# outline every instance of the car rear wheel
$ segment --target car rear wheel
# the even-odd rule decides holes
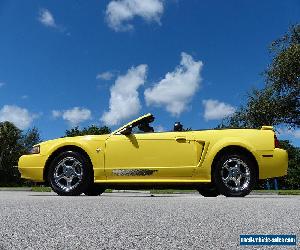
[[[93,174],[90,162],[83,156],[80,153],[72,151],[65,151],[56,156],[49,166],[48,176],[48,180],[54,192],[55,192],[59,195],[72,196],[80,195],[87,189],[91,182]]]
[[[223,154],[218,160],[214,169],[213,178],[218,191],[225,196],[230,197],[241,197],[245,196],[250,193],[256,181],[256,171],[255,164],[251,158],[246,155],[242,153],[236,153],[232,152],[232,153]]]

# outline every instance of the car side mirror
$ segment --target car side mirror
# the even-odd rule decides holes
[[[132,129],[129,125],[128,127],[123,128],[120,132],[122,135],[130,135],[132,133]]]

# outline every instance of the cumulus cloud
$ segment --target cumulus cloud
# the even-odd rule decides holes
[[[284,128],[280,128],[277,130],[279,133],[279,134],[292,136],[293,137],[297,139],[300,139],[300,129],[294,129]]]
[[[181,55],[181,61],[179,66],[177,66],[173,72],[168,72],[162,80],[157,83],[151,88],[146,89],[144,93],[145,99],[148,106],[152,105],[157,106],[161,106],[165,107],[167,111],[176,116],[181,114],[187,107],[194,94],[195,94],[199,87],[201,80],[200,74],[203,64],[201,61],[196,61],[188,54],[183,52]]]
[[[5,82],[0,82],[0,88],[4,86],[5,84]]]
[[[102,115],[101,120],[107,125],[117,125],[123,120],[133,116],[139,113],[141,106],[140,101],[138,95],[138,88],[145,83],[147,69],[147,65],[142,64],[136,67],[130,68],[126,74],[120,76],[116,79],[115,84],[111,87],[110,92],[109,110]]]
[[[48,27],[53,27],[53,28],[57,27],[56,22],[55,24],[55,20],[51,12],[47,9],[41,9],[39,12],[38,20],[45,26]]]
[[[114,74],[112,72],[108,71],[105,72],[97,74],[96,79],[107,80],[105,81],[111,80],[114,76]]]
[[[37,119],[37,115],[35,114],[30,113],[27,109],[23,108],[13,105],[4,105],[0,110],[0,122],[8,121],[12,123],[21,129],[27,129],[31,124],[36,117]]]
[[[133,25],[129,23],[135,17],[140,17],[145,20],[149,22],[155,22],[160,23],[160,18],[164,11],[163,0],[113,0],[107,5],[106,12],[106,19],[108,23],[109,27],[116,31],[125,31],[133,29]]]
[[[54,118],[58,118],[62,116],[62,112],[58,110],[52,110],[52,117]]]
[[[77,107],[74,107],[74,108],[62,111],[57,110],[53,110],[52,112],[52,116],[53,118],[57,118],[62,117],[62,118],[70,123],[70,125],[75,126],[87,120],[91,119],[91,112],[89,109]]]
[[[223,102],[218,101],[218,100],[209,99],[207,100],[203,100],[202,103],[204,106],[204,118],[206,121],[211,120],[217,120],[222,119],[233,114],[235,112],[235,108],[229,104],[227,104]]]
[[[164,132],[165,130],[165,128],[161,125],[159,125],[155,127],[154,130],[156,132]]]

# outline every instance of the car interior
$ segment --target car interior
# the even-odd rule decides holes
[[[132,132],[135,133],[151,133],[155,132],[153,127],[149,125],[155,120],[154,116],[150,116],[152,117],[148,117],[138,122],[140,123],[136,124],[132,124]],[[183,125],[179,122],[175,122],[172,130],[170,131],[179,132],[183,131]]]

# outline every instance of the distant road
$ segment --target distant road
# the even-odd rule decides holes
[[[167,195],[154,195],[139,193],[107,193],[98,197],[60,197],[52,193],[16,192],[0,191],[0,249],[132,249],[239,249],[239,234],[296,234],[300,239],[300,196],[256,195],[251,195],[244,198],[227,198],[223,197],[211,198],[205,198],[197,194]]]

